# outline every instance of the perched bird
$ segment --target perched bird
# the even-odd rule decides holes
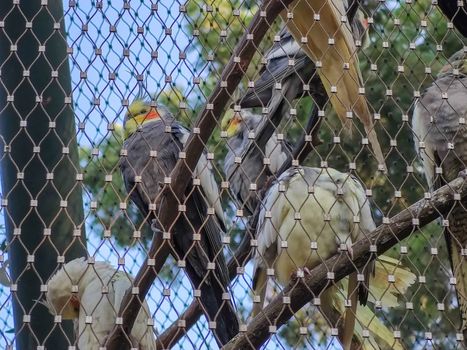
[[[307,55],[300,44],[295,40],[285,25],[275,37],[273,45],[264,56],[265,65],[261,69],[259,78],[254,83],[254,87],[248,89],[247,92],[236,102],[243,108],[267,107],[272,96],[276,83],[289,83],[287,90],[281,91],[281,94],[290,102],[294,99],[311,95],[315,101],[323,105],[325,101],[325,95],[323,96],[320,88],[321,82],[317,73],[314,63]],[[364,46],[369,42],[367,29],[368,25],[361,11],[357,11],[351,22],[352,34],[357,46]],[[304,86],[308,86],[309,91],[304,91]]]
[[[118,310],[127,289],[132,286],[132,277],[122,271],[118,271],[108,264],[103,262],[90,262],[82,258],[77,258],[65,264],[49,281],[47,285],[46,300],[43,304],[47,306],[51,314],[61,316],[66,320],[74,320],[78,349],[83,350],[100,350],[104,345],[107,337],[114,328]],[[143,350],[155,350],[156,346],[151,313],[146,302],[144,301],[135,321],[131,334],[127,335],[132,344],[132,348],[137,348]]]
[[[467,51],[461,50],[453,55],[441,70],[435,82],[425,91],[416,103],[413,114],[412,125],[415,136],[415,147],[423,161],[424,172],[431,190],[437,189],[457,177],[459,172],[467,168],[467,132],[465,121],[467,114]],[[467,211],[464,206],[459,203],[454,206],[448,217],[450,225],[445,228],[445,237],[451,261],[452,270],[457,282],[455,286],[461,311],[461,328],[467,346],[467,262],[463,255],[463,251],[467,245]]]
[[[186,211],[177,220],[171,228],[175,259],[186,263],[185,270],[195,289],[201,291],[200,299],[201,305],[209,321],[216,322],[215,337],[220,346],[226,343],[238,333],[239,325],[228,291],[228,287],[230,282],[221,239],[225,229],[219,192],[207,155],[203,153],[193,175],[196,185],[191,185],[187,188],[185,201]],[[161,106],[152,107],[149,101],[137,99],[129,107],[124,120],[124,134],[123,155],[120,160],[120,167],[129,196],[149,222],[156,218],[161,205],[160,198],[165,181],[174,167],[190,132],[177,122],[167,109]]]
[[[347,19],[348,0],[296,0],[289,5],[288,11],[282,11],[281,16],[290,32],[297,42],[302,42],[302,37],[307,40],[301,47],[315,63],[320,62],[320,67],[317,71],[333,106],[341,121],[349,127],[351,126],[349,117],[354,113],[362,122],[378,162],[385,170],[385,160],[374,127],[373,118],[364,95],[361,90],[363,83],[360,70],[356,44],[352,35],[352,30]],[[293,15],[288,19],[288,13]]]
[[[467,38],[467,2],[464,0],[443,0],[437,2],[437,6],[439,6],[442,11],[446,16],[453,24],[458,31],[465,37]]]
[[[375,228],[369,203],[362,185],[355,177],[330,168],[325,169],[304,167],[294,167],[283,173],[278,180],[266,193],[259,216],[256,239],[258,243],[254,258],[254,266],[253,289],[260,302],[254,304],[253,315],[257,314],[262,308],[267,285],[267,269],[273,269],[277,282],[285,287],[297,270],[308,271],[336,253],[340,252],[352,255],[352,244],[358,240],[366,238]],[[368,299],[372,301],[379,300],[386,306],[391,307],[398,305],[397,296],[401,290],[406,290],[415,280],[415,276],[398,265],[394,259],[382,257],[375,272],[373,262],[369,262],[366,266],[358,271],[364,278],[360,283],[357,279],[357,270],[341,282],[333,285],[320,295],[320,310],[332,327],[339,329],[339,339],[346,350],[356,348],[356,343],[362,346],[362,332],[365,327],[373,332],[376,343],[383,349],[402,349],[394,339],[393,333],[386,329],[369,308],[365,305]],[[398,288],[385,295],[389,287],[387,277],[388,271],[397,271]],[[345,311],[343,296],[345,288],[352,306]],[[345,317],[342,323],[342,316],[345,312]]]
[[[229,189],[247,215],[253,214],[260,199],[257,194],[263,187],[269,176],[275,174],[279,169],[291,150],[287,142],[283,140],[279,141],[276,134],[273,134],[266,144],[265,149],[256,149],[248,154],[242,159],[243,153],[247,148],[250,141],[249,135],[257,130],[263,117],[246,110],[242,110],[242,112],[226,113],[221,126],[227,137],[227,145],[228,151],[224,163],[224,171],[229,182]],[[267,159],[266,164],[263,159]]]
[[[277,93],[290,103],[295,99],[310,95],[323,104],[326,96],[321,93],[320,89],[321,83],[313,62],[310,59],[295,40],[285,26],[281,30],[277,35],[273,45],[265,55],[264,59],[266,63],[261,69],[259,78],[254,83],[254,87],[249,88],[244,95],[236,102],[243,108],[267,107],[272,97],[275,90],[275,86],[278,82],[287,87],[282,89]],[[307,84],[310,91],[303,91]],[[293,61],[293,65],[289,64]]]

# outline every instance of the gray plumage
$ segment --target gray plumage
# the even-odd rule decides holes
[[[176,253],[175,260],[186,260],[185,270],[195,289],[200,289],[202,306],[210,320],[218,322],[215,332],[220,346],[229,341],[238,331],[238,321],[231,302],[223,299],[223,293],[228,293],[229,280],[227,267],[222,248],[221,235],[224,230],[223,215],[218,189],[212,173],[211,166],[204,153],[200,159],[194,175],[200,178],[200,186],[189,186],[186,191],[186,212],[177,221],[171,230]],[[186,129],[176,122],[172,116],[165,110],[158,108],[160,118],[154,121],[146,122],[124,142],[123,148],[128,154],[121,158],[120,165],[126,188],[131,198],[148,221],[157,218],[157,211],[163,203],[159,203],[161,190],[164,185],[164,178],[169,176],[177,161],[189,133]],[[215,262],[215,270],[207,270],[208,263]],[[156,204],[156,210],[149,210],[149,203]],[[193,234],[200,234],[198,242],[193,239]],[[214,208],[214,214],[208,214],[208,208]]]
[[[241,121],[239,125],[237,134],[227,140],[228,151],[224,163],[224,171],[230,183],[229,187],[231,192],[237,200],[240,208],[244,210],[246,215],[250,215],[254,212],[260,198],[258,196],[259,192],[263,187],[268,177],[276,173],[291,151],[289,145],[284,141],[279,141],[275,133],[268,142],[264,150],[255,149],[239,163],[235,162],[236,158],[242,158],[244,152],[251,141],[248,133],[256,131],[263,119],[261,116],[245,110],[241,112]],[[264,158],[270,158],[270,164],[266,165],[262,163]],[[256,186],[256,190],[251,189],[251,185]]]
[[[437,189],[458,176],[459,172],[467,168],[467,130],[465,125],[467,116],[467,55],[462,49],[451,57],[447,65],[443,67],[435,82],[424,92],[415,106],[412,124],[415,135],[415,143],[416,149],[422,159],[427,180],[431,189]],[[462,249],[467,248],[467,210],[462,204],[457,204],[451,211],[448,217],[450,226],[445,228],[445,237],[451,261],[452,269],[457,281],[456,288],[460,306],[462,322],[461,328],[467,346],[467,262],[462,255]],[[442,174],[436,173],[436,167],[441,168]]]

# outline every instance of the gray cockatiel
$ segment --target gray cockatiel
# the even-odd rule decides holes
[[[244,210],[246,216],[253,214],[260,198],[258,196],[259,192],[263,187],[268,177],[276,173],[286,159],[291,150],[286,141],[279,141],[274,133],[267,143],[264,150],[260,150],[256,148],[246,156],[242,157],[251,140],[248,135],[252,132],[255,132],[264,118],[260,115],[254,114],[243,109],[242,112],[231,113],[227,113],[222,122],[222,128],[227,134],[228,139],[227,144],[228,151],[224,163],[224,171],[229,182],[229,188],[234,197],[238,200],[239,208]],[[269,158],[269,164],[262,164],[265,158]]]
[[[277,35],[273,45],[265,55],[264,58],[266,65],[262,67],[259,78],[254,83],[254,87],[249,89],[245,95],[237,102],[242,108],[267,107],[272,95],[276,83],[286,84],[287,88],[280,92],[290,102],[294,99],[311,95],[319,103],[324,103],[326,95],[322,95],[322,89],[317,89],[320,85],[320,78],[316,72],[314,63],[296,41],[288,30],[285,25]],[[367,24],[361,11],[357,11],[355,15],[347,15],[354,18],[351,23],[353,39],[359,44],[368,42],[368,38]],[[304,92],[304,85],[309,85],[310,91]],[[353,6],[352,12],[356,11],[357,6]]]
[[[185,270],[192,283],[194,288],[201,291],[200,301],[208,319],[217,323],[214,333],[220,346],[226,343],[238,333],[239,325],[233,306],[229,300],[228,287],[230,282],[221,239],[224,229],[223,214],[218,189],[212,171],[212,167],[204,153],[200,159],[193,175],[194,179],[199,179],[199,186],[190,185],[187,189],[185,198],[186,212],[180,216],[171,229],[173,243],[175,250],[175,259],[185,261],[186,266]],[[169,176],[189,135],[189,131],[175,121],[172,115],[163,107],[151,107],[150,102],[138,99],[130,105],[124,121],[125,140],[123,146],[123,155],[120,161],[120,167],[128,193],[148,222],[157,219],[157,212],[160,207],[160,195],[165,182],[165,178]]]
[[[467,168],[467,131],[466,127],[467,109],[467,53],[462,50],[452,56],[447,64],[443,67],[436,80],[422,95],[415,105],[412,124],[415,135],[415,147],[423,161],[424,170],[430,189],[435,190],[458,176],[459,172]],[[464,335],[464,341],[467,343],[467,262],[461,251],[467,248],[467,208],[459,203],[453,209],[448,217],[450,226],[445,228],[445,236],[451,261],[453,273],[456,279],[456,288],[460,306],[462,322],[461,329]]]
[[[352,256],[352,246],[357,240],[364,239],[375,229],[369,202],[362,184],[353,176],[330,168],[293,167],[287,170],[279,178],[267,191],[259,215],[256,238],[257,246],[254,256],[253,290],[260,299],[254,301],[253,316],[262,310],[268,279],[268,269],[274,273],[275,279],[282,286],[287,285],[297,270],[309,271],[339,251]],[[375,265],[375,261],[368,262],[364,268],[358,269],[363,278],[358,281],[357,270],[348,277],[335,284],[319,295],[320,303],[319,309],[331,326],[339,330],[339,339],[345,349],[403,349],[401,344],[365,303],[378,300],[383,307],[398,307],[398,299],[415,280],[415,275],[401,266],[398,261],[381,255]],[[397,286],[388,284],[388,272],[393,273]],[[351,307],[344,307],[346,297],[351,301]],[[369,330],[370,334],[364,340],[363,329]]]

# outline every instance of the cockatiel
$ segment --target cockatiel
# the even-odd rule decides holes
[[[251,141],[249,137],[250,133],[256,131],[263,117],[252,113],[246,110],[239,112],[228,112],[223,119],[221,126],[227,137],[227,145],[228,151],[224,163],[224,171],[229,182],[229,188],[234,197],[238,200],[239,207],[244,210],[246,215],[250,215],[254,213],[259,200],[258,193],[263,187],[268,177],[276,173],[286,159],[291,150],[286,141],[279,141],[274,133],[267,143],[264,150],[255,149],[242,159],[243,153],[246,149]],[[263,164],[266,157],[270,160],[268,164]]]
[[[302,44],[303,49],[316,65],[318,61],[320,67],[317,71],[328,95],[331,103],[342,122],[350,128],[351,124],[347,114],[351,112],[361,120],[365,128],[367,135],[379,164],[385,169],[385,160],[374,127],[373,119],[364,95],[360,89],[363,85],[357,53],[357,49],[347,17],[348,1],[344,0],[295,0],[281,14],[282,18],[290,32],[297,42],[302,42],[302,38],[306,38],[306,43]],[[288,13],[292,14],[292,18],[288,18]]]
[[[106,339],[114,328],[118,311],[126,290],[132,286],[132,277],[122,271],[117,270],[105,262],[89,262],[82,258],[77,258],[65,264],[49,281],[47,285],[46,299],[44,303],[53,315],[61,315],[64,320],[75,320],[75,332],[78,348],[82,350],[98,350],[104,347]],[[151,313],[145,300],[139,312],[130,335],[126,335],[131,342],[133,348],[144,350],[155,350],[156,346]]]
[[[284,97],[290,102],[294,99],[307,96],[308,93],[314,98],[315,102],[325,103],[325,96],[321,96],[321,91],[316,91],[313,89],[321,84],[320,80],[313,62],[284,25],[276,37],[273,45],[263,57],[267,64],[261,69],[259,78],[254,83],[254,87],[250,88],[243,97],[241,97],[237,103],[243,108],[267,107],[272,96],[276,83],[289,83],[286,91],[281,91]],[[351,22],[352,34],[354,39],[358,46],[364,45],[369,42],[366,22],[361,11],[357,11]],[[304,89],[304,85],[309,85],[310,91],[305,94]]]
[[[442,69],[436,80],[422,95],[420,99],[416,102],[413,114],[412,126],[415,134],[415,147],[423,161],[424,172],[430,187],[433,191],[451,181],[458,176],[459,172],[467,168],[467,131],[465,123],[467,116],[467,53],[463,49],[453,55]],[[461,328],[467,346],[467,262],[462,252],[467,246],[467,209],[459,203],[453,208],[448,217],[450,226],[445,228],[445,236],[454,276],[457,282],[455,286],[460,306],[462,323]]]
[[[306,271],[310,270],[339,251],[352,255],[353,243],[368,236],[375,228],[369,203],[362,186],[356,178],[331,168],[322,169],[305,167],[294,167],[283,173],[278,180],[266,193],[259,217],[256,238],[258,243],[254,258],[255,262],[253,284],[255,295],[260,296],[260,303],[254,303],[253,315],[257,314],[262,308],[267,285],[267,270],[273,268],[277,283],[286,286],[295,272],[300,269]],[[367,306],[357,307],[358,300],[364,306],[367,302],[370,290],[371,298],[389,298],[381,302],[388,306],[397,305],[396,289],[386,296],[385,291],[389,288],[387,280],[381,278],[382,273],[387,277],[389,271],[394,270],[394,261],[385,257],[386,261],[382,260],[384,268],[375,270],[378,275],[374,275],[374,262],[370,262],[358,272],[364,276],[363,281],[357,282],[357,271],[351,274],[346,280],[331,287],[320,295],[320,310],[332,327],[339,328],[339,338],[345,350],[353,349],[356,341],[362,347],[362,326],[373,332],[377,342],[381,348],[400,348],[390,332],[378,320],[372,325],[370,321],[376,317]],[[408,286],[414,282],[415,276],[409,272],[402,274],[396,276],[400,288],[406,290]],[[344,322],[339,322],[344,312],[342,292],[338,292],[345,284],[351,305],[345,312]],[[370,284],[372,280],[379,283],[372,288]],[[356,317],[359,322],[355,325]]]
[[[176,260],[185,262],[186,266],[185,270],[195,289],[201,291],[200,301],[209,321],[216,322],[215,337],[220,346],[228,342],[238,331],[238,320],[230,299],[228,270],[223,252],[222,235],[225,230],[219,192],[207,155],[203,153],[193,174],[194,182],[199,181],[199,185],[191,185],[187,188],[185,202],[186,210],[175,222],[171,230]],[[129,107],[124,120],[124,141],[120,165],[125,185],[131,199],[137,206],[149,223],[157,218],[163,186],[175,165],[189,135],[189,131],[177,122],[165,107],[152,107],[149,101],[137,99]]]

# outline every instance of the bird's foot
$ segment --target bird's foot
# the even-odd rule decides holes
[[[458,177],[463,177],[461,178],[466,179],[467,177],[467,169],[465,169],[463,170],[458,173]]]
[[[311,275],[311,270],[306,267],[303,267],[299,268],[295,271],[292,273],[291,278],[292,281],[296,281],[296,280],[305,278],[305,276],[307,276]]]
[[[354,253],[353,248],[351,243],[349,243],[345,242],[347,243],[342,243],[340,246],[340,250],[341,252],[345,252],[346,251],[348,255],[350,260],[353,260],[354,258]]]
[[[353,261],[354,257],[354,253],[353,248],[350,244],[347,249],[350,259]]]

